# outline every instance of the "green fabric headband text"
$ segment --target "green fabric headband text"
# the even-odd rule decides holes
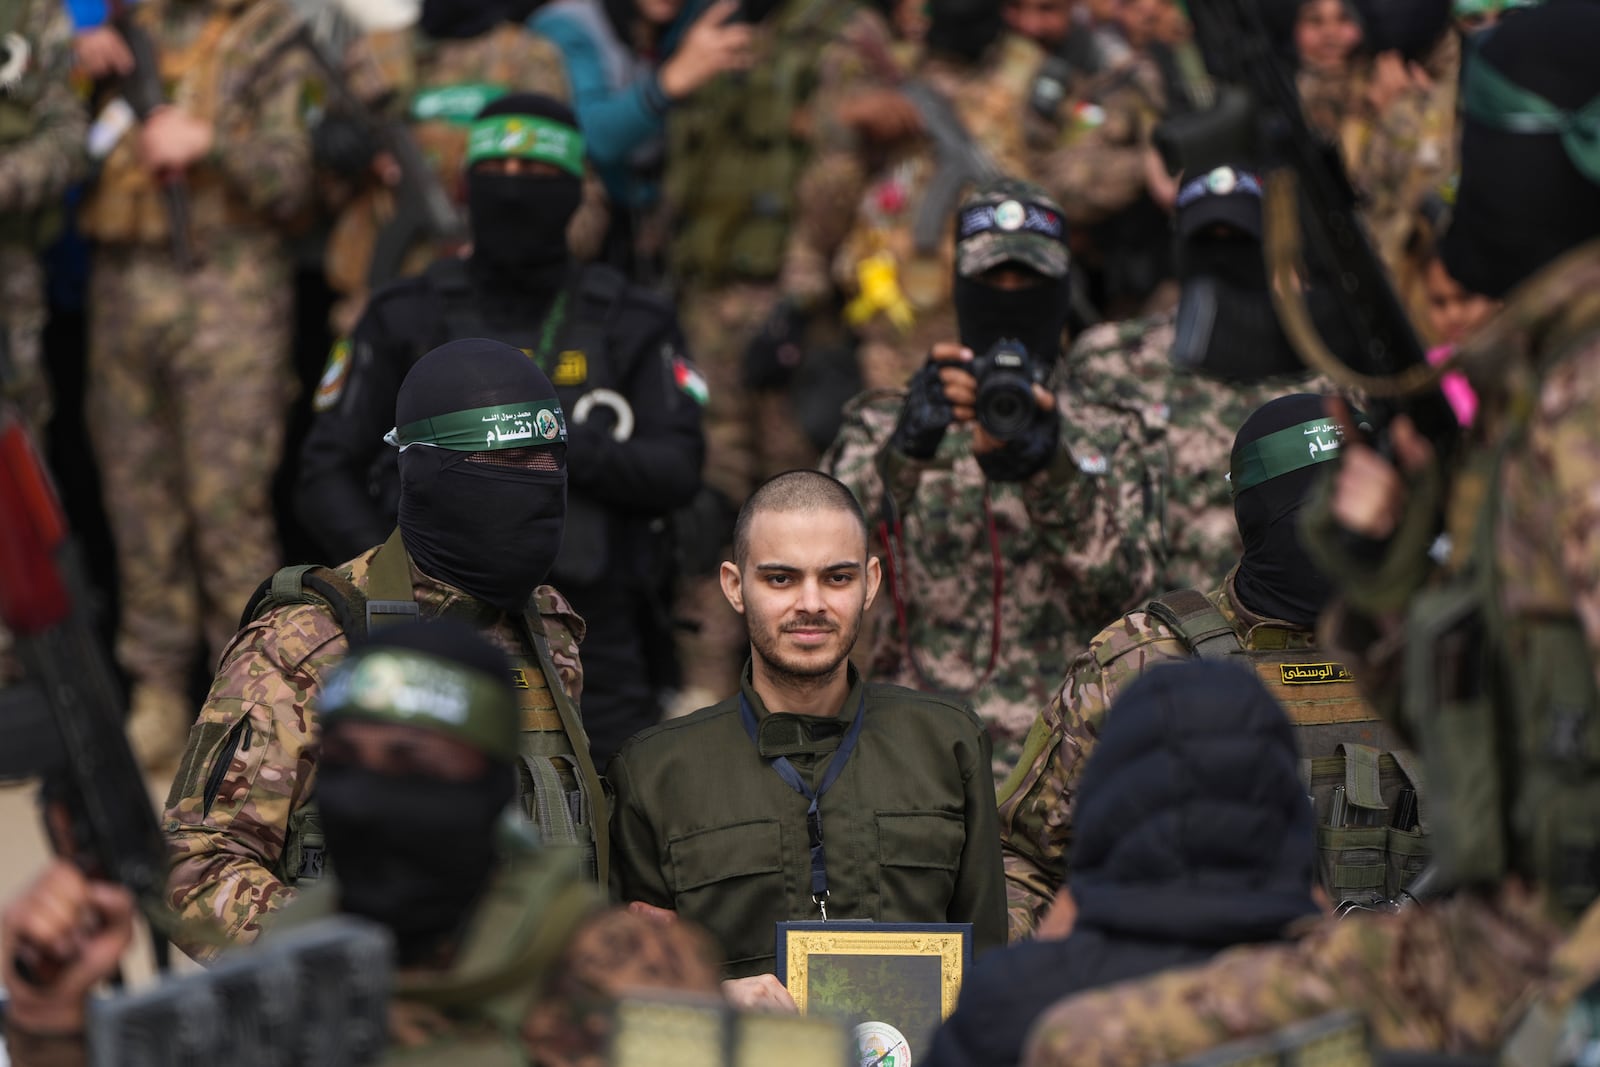
[[[1267,435],[1238,449],[1233,453],[1229,478],[1231,495],[1236,495],[1279,476],[1337,458],[1342,442],[1339,429],[1331,419],[1318,419],[1305,422]]]
[[[577,129],[544,117],[506,114],[479,120],[472,125],[468,139],[465,161],[467,168],[484,159],[518,158],[550,164],[580,178],[584,175],[584,139]]]
[[[1462,106],[1467,116],[1488,126],[1512,133],[1535,135],[1558,135],[1568,156],[1579,170],[1592,180],[1600,184],[1600,95],[1576,110],[1561,109],[1536,93],[1515,84],[1477,53],[1468,57],[1462,89]]]
[[[562,410],[558,402],[553,400],[478,408],[418,420],[390,431],[384,440],[402,449],[415,443],[458,451],[481,451],[564,444],[567,438]]]
[[[506,682],[448,660],[420,652],[377,649],[354,654],[329,678],[318,701],[319,712],[329,720],[351,716],[435,729],[455,736],[499,760],[515,760],[517,753],[516,710]]]

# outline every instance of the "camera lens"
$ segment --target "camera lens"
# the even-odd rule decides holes
[[[992,435],[1003,440],[1011,440],[1024,434],[1032,424],[1037,414],[1037,407],[1032,393],[1031,380],[1023,375],[1003,372],[993,374],[981,384],[976,402],[976,413],[979,423]]]

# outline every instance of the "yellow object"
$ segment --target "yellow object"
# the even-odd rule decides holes
[[[846,320],[853,326],[862,326],[881,312],[902,332],[909,331],[915,320],[914,312],[901,287],[895,259],[888,253],[880,252],[861,260],[857,268],[858,295],[845,308]]]

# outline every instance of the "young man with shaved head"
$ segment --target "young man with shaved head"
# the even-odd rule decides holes
[[[818,471],[793,471],[773,478],[751,496],[736,521],[733,561],[722,563],[720,584],[729,602],[744,618],[752,647],[739,692],[721,703],[645,731],[627,743],[609,767],[615,791],[612,888],[639,910],[680,915],[707,927],[722,944],[730,997],[743,1004],[793,1007],[773,976],[776,922],[813,919],[869,919],[887,922],[972,922],[975,951],[1005,942],[1004,892],[987,732],[970,709],[935,696],[863,681],[847,659],[881,580],[880,560],[869,556],[865,518],[848,488]]]

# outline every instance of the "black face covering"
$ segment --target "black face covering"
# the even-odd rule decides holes
[[[569,259],[566,237],[567,226],[582,201],[582,182],[566,174],[554,178],[472,172],[467,175],[474,262],[498,277],[514,283],[544,289],[559,283]]]
[[[977,62],[1001,33],[1004,26],[1000,3],[996,0],[930,0],[928,7],[929,24],[925,43],[930,51],[941,52],[972,62]]]
[[[388,776],[354,765],[323,761],[315,792],[331,860],[338,875],[342,910],[386,925],[396,936],[399,962],[404,966],[422,962],[446,938],[458,931],[486,886],[495,862],[493,825],[515,794],[515,781],[508,768],[496,764],[493,773],[469,782],[449,782],[425,776]]]
[[[566,506],[566,471],[538,471],[503,467],[468,461],[469,453],[414,445],[400,455],[401,490],[398,521],[407,550],[423,571],[507,612],[521,613],[536,586],[546,577],[560,549]]]
[[[522,24],[539,5],[540,0],[423,0],[419,23],[425,34],[433,39],[464,39],[476,37],[488,32],[503,22]]]
[[[1317,569],[1301,545],[1298,533],[1298,515],[1313,491],[1323,464],[1317,464],[1285,473],[1240,492],[1234,499],[1234,511],[1244,550],[1235,580],[1235,590],[1245,607],[1259,615],[1311,628],[1332,596],[1333,586]],[[1308,394],[1298,394],[1269,402],[1249,418],[1235,440],[1234,450],[1277,431],[1324,417],[1322,397]]]
[[[1020,289],[1002,289],[958,275],[954,284],[954,299],[961,342],[980,358],[998,341],[1009,338],[1022,342],[1031,354],[1044,361],[1053,361],[1060,356],[1062,336],[1070,309],[1068,279],[1043,279],[1038,284]]]

